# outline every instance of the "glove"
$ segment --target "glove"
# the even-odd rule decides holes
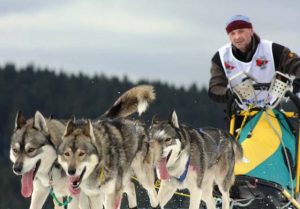
[[[300,78],[295,78],[293,81],[292,85],[293,87],[293,93],[298,95],[300,92]]]

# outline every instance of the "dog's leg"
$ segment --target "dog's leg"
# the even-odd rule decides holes
[[[87,206],[85,204],[81,204],[82,208],[82,209],[86,208],[93,209],[102,209],[103,207],[103,202],[104,198],[102,194],[98,194],[98,195],[89,196],[87,197],[87,201],[88,207],[83,207],[83,205]],[[81,203],[83,203],[82,201]]]
[[[117,192],[110,193],[112,194],[107,194],[106,197],[105,205],[105,209],[119,209],[120,207],[121,202],[122,198],[122,193],[115,191]]]
[[[47,188],[39,186],[38,184],[35,184],[36,188],[34,189],[32,194],[31,199],[30,209],[41,209],[45,202],[48,196],[49,192]]]
[[[152,165],[146,163],[145,165],[142,161],[141,164],[140,163],[138,167],[137,164],[133,164],[133,168],[135,175],[136,175],[139,182],[147,191],[150,201],[151,206],[152,208],[156,208],[157,207],[159,202],[158,201],[157,193],[155,189],[154,183],[155,179],[154,174],[154,170],[152,166]]]
[[[216,208],[216,204],[214,199],[213,196],[214,179],[213,176],[208,177],[210,178],[205,179],[205,181],[203,181],[203,185],[202,187],[203,193],[202,197],[203,201],[205,201],[207,209],[214,209]]]
[[[78,195],[71,197],[73,198],[71,202],[68,204],[67,208],[70,209],[78,209],[80,196]],[[57,209],[62,209],[62,207],[57,207]]]
[[[189,209],[199,209],[202,197],[202,190],[197,187],[197,188],[190,189],[190,200]]]
[[[79,196],[79,202],[78,204],[80,209],[85,209],[85,208],[89,209],[90,208],[89,203],[90,198],[85,194],[82,192],[81,192]],[[101,200],[104,201],[104,199]],[[78,209],[78,207],[76,208]]]
[[[234,176],[234,156],[232,155],[227,155],[223,163],[222,160],[221,160],[218,162],[223,164],[222,169],[223,167],[223,171],[225,167],[224,165],[227,165],[227,170],[226,175],[220,178],[217,178],[215,179],[219,189],[222,195],[222,209],[229,209],[230,207],[230,196],[229,194],[230,188],[234,182]],[[231,163],[228,163],[229,162]]]
[[[172,197],[173,195],[177,189],[177,182],[175,182],[171,180],[162,180],[160,186],[160,188],[158,194],[158,200],[160,205],[162,209],[164,209],[164,207]]]
[[[230,201],[229,190],[223,190],[225,189],[221,187],[221,189],[219,186],[219,189],[222,194],[222,209],[229,209],[230,207]]]
[[[128,204],[129,208],[136,208],[137,206],[136,192],[134,184],[129,180],[127,184],[125,186],[124,191],[127,195],[128,199]]]
[[[215,179],[219,189],[222,195],[222,209],[229,209],[230,205],[230,200],[229,191],[232,184],[234,180],[234,178],[233,171],[230,173],[231,175],[232,176],[228,175],[222,178],[217,178]]]

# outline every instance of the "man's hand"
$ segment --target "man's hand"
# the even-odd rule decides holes
[[[299,99],[300,97],[300,78],[295,78],[293,81],[292,85],[293,87],[293,93],[298,96]]]

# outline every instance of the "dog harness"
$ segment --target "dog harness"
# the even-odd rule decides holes
[[[176,178],[178,181],[182,183],[185,179],[187,175],[188,170],[190,162],[190,157],[189,157],[186,164],[185,169],[181,175],[180,177]]]
[[[71,196],[67,196],[66,200],[62,202],[59,201],[53,190],[53,182],[52,169],[55,167],[59,166],[56,159],[56,161],[52,164],[51,168],[48,173],[49,179],[49,192],[53,200],[59,207],[66,206],[71,202],[73,198]]]

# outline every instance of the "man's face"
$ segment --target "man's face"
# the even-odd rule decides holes
[[[253,33],[253,29],[249,28],[245,28],[241,29],[237,29],[232,31],[228,34],[230,40],[233,45],[241,51],[246,53],[249,48],[251,41],[251,40]]]

